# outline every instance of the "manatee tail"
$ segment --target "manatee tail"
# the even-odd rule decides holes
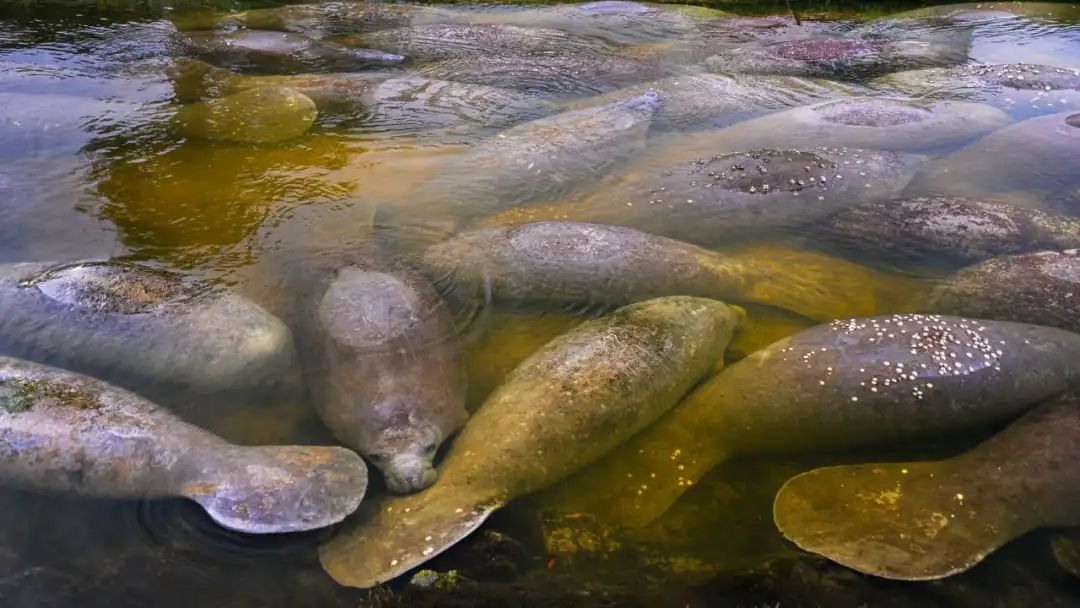
[[[996,507],[992,488],[982,488],[987,495],[980,495],[978,480],[969,478],[950,461],[923,463],[901,463],[827,467],[811,471],[792,478],[779,491],[774,504],[774,521],[784,536],[803,549],[818,554],[863,573],[896,580],[929,580],[942,578],[968,570],[1003,544],[1026,530],[1016,517]]]
[[[199,503],[216,523],[233,530],[255,534],[297,532],[325,527],[341,521],[358,507],[366,491],[367,473],[365,465],[357,454],[344,448],[296,446],[250,447],[233,446],[224,450],[220,458],[208,466],[200,461],[196,477],[189,479],[180,489],[181,494]]]
[[[478,501],[461,493],[458,488],[438,484],[419,494],[387,500],[379,504],[374,511],[357,517],[336,537],[320,547],[319,556],[325,571],[341,585],[368,589],[397,577],[440,554],[476,530],[503,503],[499,501]]]

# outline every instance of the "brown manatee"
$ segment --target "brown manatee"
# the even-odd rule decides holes
[[[1042,65],[1014,63],[1010,64],[976,64],[906,71],[879,77],[868,84],[883,90],[912,96],[939,99],[958,99],[989,104],[1006,110],[1015,115],[1027,116],[1056,112],[1080,107],[1080,70]]]
[[[944,280],[924,297],[918,306],[923,310],[1039,324],[1080,331],[1080,250],[1073,249],[1064,251],[1046,251],[993,258],[979,264],[962,269]]]
[[[815,230],[814,239],[855,252],[860,256],[871,255],[890,262],[905,263],[937,262],[974,263],[996,256],[1048,249],[1066,249],[1080,247],[1080,220],[1066,216],[1047,214],[1035,209],[997,203],[952,197],[936,197],[866,203],[843,211],[824,223],[822,230]]]
[[[279,533],[315,529],[336,523],[356,509],[364,495],[367,481],[365,465],[355,453],[341,447],[287,446],[243,447],[230,444],[215,435],[180,420],[159,407],[127,391],[80,374],[20,360],[0,356],[0,482],[46,493],[72,493],[96,497],[138,499],[182,496],[199,503],[220,526],[248,533]]]
[[[975,428],[1019,415],[1033,405],[1080,383],[1080,335],[1048,327],[935,315],[902,314],[832,322],[802,331],[725,368],[696,389],[653,426],[550,492],[548,501],[568,512],[592,512],[629,527],[640,527],[656,519],[709,470],[732,455],[823,450],[869,444],[920,439]]]
[[[633,163],[622,180],[609,187],[601,187],[582,200],[546,205],[529,205],[477,221],[476,226],[510,225],[542,220],[568,220],[624,226],[700,245],[715,246],[789,230],[823,218],[858,203],[893,198],[906,187],[922,159],[901,153],[843,148],[816,147],[800,149],[761,149],[704,156],[674,165],[666,156],[652,157]],[[665,149],[677,152],[676,145]]]
[[[302,35],[282,32],[257,30],[239,30],[234,32],[198,31],[185,33],[180,39],[180,44],[192,54],[213,64],[234,69],[284,73],[312,71],[346,71],[398,65],[404,61],[404,57],[396,54],[350,47],[332,42],[312,39]]]
[[[454,322],[438,294],[424,280],[399,267],[382,271],[347,265],[333,274],[305,323],[311,335],[304,336],[305,370],[317,412],[342,443],[356,449],[383,472],[389,489],[397,493],[415,492],[431,485],[438,477],[432,462],[440,445],[465,423],[465,371]]]
[[[474,55],[502,55],[508,53],[528,54],[552,52],[567,52],[574,53],[606,51],[608,46],[601,41],[571,35],[561,30],[553,29],[490,24],[426,24],[383,30],[352,38],[347,41],[365,47],[375,48],[403,55],[417,61],[429,61]]]
[[[186,105],[178,111],[176,118],[181,131],[186,136],[219,141],[262,144],[279,142],[297,137],[307,132],[313,124],[318,115],[315,103],[307,96],[291,88],[276,86],[263,86],[246,90],[220,98]]]
[[[879,301],[887,299],[888,283],[871,270],[818,254],[786,251],[778,248],[720,253],[628,228],[576,222],[538,222],[512,227],[499,227],[469,231],[428,248],[418,260],[423,271],[449,291],[474,298],[488,296],[497,300],[597,304],[616,304],[670,295],[685,295],[776,306],[819,320],[875,314]]]
[[[492,512],[515,498],[534,492],[594,461],[662,415],[719,360],[741,313],[718,301],[687,297],[669,297],[633,304],[597,320],[589,321],[552,341],[521,363],[485,402],[454,443],[442,465],[439,482],[421,494],[385,501],[368,520],[359,520],[319,549],[323,566],[340,584],[368,588],[393,578],[434,557],[479,527]]]
[[[782,533],[800,547],[867,574],[899,580],[930,580],[950,576],[971,568],[1005,543],[1041,526],[1080,526],[1080,403],[1075,396],[1067,396],[1032,411],[999,434],[970,451],[949,460],[933,462],[883,463],[829,467],[806,472],[788,481],[778,493],[774,506],[774,520]]]

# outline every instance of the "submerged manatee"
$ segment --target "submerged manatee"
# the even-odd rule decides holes
[[[364,495],[367,481],[365,465],[356,454],[343,448],[303,446],[243,447],[229,444],[217,436],[179,420],[157,406],[129,392],[94,379],[60,369],[10,358],[0,358],[0,449],[4,456],[0,465],[0,481],[37,491],[111,498],[140,499],[182,496],[199,503],[219,525],[246,533],[279,533],[315,529],[336,523],[356,509]]]
[[[254,30],[241,30],[229,33],[207,31],[186,33],[181,43],[197,56],[221,67],[288,73],[311,71],[346,71],[398,65],[403,62],[404,57],[392,53],[354,48],[331,42],[316,40],[301,35],[281,32]]]
[[[1080,529],[1074,528],[1066,532],[1055,535],[1051,542],[1051,547],[1053,555],[1058,564],[1067,571],[1074,576],[1080,577]]]
[[[176,117],[182,133],[188,136],[212,140],[245,143],[272,143],[294,138],[307,132],[313,124],[318,114],[315,103],[307,96],[293,89],[285,87],[264,86],[247,90],[217,99],[186,105],[179,110]]]
[[[592,222],[636,228],[650,233],[708,246],[783,231],[824,218],[854,204],[896,197],[910,181],[920,161],[917,157],[891,152],[825,147],[787,150],[761,149],[706,157],[672,166],[662,158],[633,165],[628,178],[611,188],[602,188],[582,201],[521,208],[485,219],[478,225],[509,225],[541,220],[564,220]]]
[[[301,383],[292,332],[278,319],[253,302],[228,291],[177,274],[125,262],[86,262],[60,265],[38,263],[0,265],[0,352],[93,374],[140,391],[144,384],[188,388],[204,394],[267,388],[295,390]]]
[[[1080,250],[1073,249],[1060,252],[1048,251],[993,258],[979,264],[962,269],[945,280],[928,294],[922,308],[928,311],[975,316],[985,318],[1034,323],[1080,331]]]
[[[358,450],[384,473],[389,488],[396,493],[416,492],[433,484],[437,475],[432,463],[440,444],[465,423],[465,370],[458,346],[454,323],[437,293],[422,280],[403,272],[385,273],[348,266],[336,272],[313,312],[313,355],[305,365],[316,409],[325,423],[343,443]]]
[[[1003,111],[986,105],[959,101],[940,101],[876,97],[853,97],[827,101],[777,112],[735,124],[718,131],[699,134],[684,140],[675,141],[671,144],[688,156],[698,150],[717,153],[766,147],[785,147],[842,146],[903,151],[919,151],[961,144],[1008,125],[1011,121]]]
[[[740,315],[736,310],[716,301],[673,296],[630,305],[600,319],[587,322],[551,342],[520,364],[487,400],[454,443],[442,466],[439,482],[422,493],[385,502],[369,521],[360,521],[320,548],[322,565],[340,584],[357,587],[370,587],[393,578],[439,554],[479,527],[492,512],[511,500],[543,488],[585,466],[645,427],[671,407],[720,358]]]
[[[1080,247],[1080,219],[1052,215],[1030,208],[960,198],[938,197],[867,203],[846,210],[831,218],[824,226],[824,234],[816,230],[813,238],[864,255],[871,255],[886,261],[901,263],[939,262],[944,259],[951,262],[974,263],[996,256],[1048,249],[1066,249]]]
[[[583,97],[611,91],[621,87],[659,78],[665,75],[665,68],[656,61],[622,56],[609,53],[588,52],[584,53],[552,52],[531,54],[517,53],[468,56],[429,63],[419,67],[418,72],[432,78],[507,88],[534,94],[556,97]]]
[[[1046,206],[1062,208],[1080,215],[1080,173],[1076,169],[1080,164],[1080,114],[1069,111],[1025,120],[990,134],[930,165],[912,182],[911,189],[918,194],[964,196],[1009,202],[1010,195],[1040,199]]]
[[[979,64],[906,71],[880,77],[870,82],[871,86],[912,96],[939,99],[957,99],[986,103],[1020,115],[1031,115],[1057,112],[1067,109],[1080,108],[1080,70],[1041,65],[1015,63],[1011,64]]]
[[[558,52],[579,53],[605,51],[607,45],[597,41],[571,35],[559,30],[488,24],[431,24],[384,30],[361,36],[353,40],[361,46],[376,48],[400,54],[418,61],[427,61],[474,55],[500,55],[508,53],[528,54]]]
[[[966,41],[879,40],[852,38],[786,40],[772,44],[740,46],[721,51],[705,60],[705,65],[710,71],[792,75],[842,79],[860,79],[897,71],[962,63],[968,58]]]
[[[529,202],[556,198],[589,181],[605,175],[634,152],[644,147],[651,118],[662,101],[656,93],[648,93],[638,97],[602,106],[566,112],[515,126],[481,142],[443,169],[442,174],[411,194],[412,201],[386,209],[397,224],[417,223],[417,218],[432,225],[453,224],[471,217],[514,207]]]
[[[407,26],[416,21],[437,18],[445,12],[433,7],[394,3],[349,0],[345,2],[323,2],[312,4],[300,4],[248,10],[223,16],[218,19],[216,25],[229,25],[238,24],[250,29],[292,32],[319,37],[337,35],[347,35],[382,29]]]
[[[754,250],[731,254],[714,252],[689,244],[627,228],[575,222],[540,222],[513,227],[497,227],[466,232],[429,248],[420,258],[421,268],[436,281],[471,297],[548,302],[615,304],[670,295],[685,295],[777,306],[820,321],[843,316],[874,314],[881,281],[869,270],[816,254],[795,255],[774,249],[755,255]],[[811,265],[823,262],[834,267],[815,272]]]
[[[1074,395],[1044,405],[1020,419],[1001,433],[961,456],[938,462],[885,463],[830,467],[810,471],[788,481],[776,496],[773,516],[780,531],[798,546],[866,574],[901,580],[933,580],[968,570],[1005,543],[1039,527],[1080,525],[1080,460],[1080,403]]]
[[[805,330],[733,364],[694,390],[663,419],[563,485],[551,499],[568,512],[591,512],[634,528],[653,521],[715,465],[736,454],[825,450],[865,444],[913,440],[974,428],[1018,415],[1033,404],[1060,393],[1080,382],[1080,335],[1047,327],[944,316],[907,314],[837,321]]]

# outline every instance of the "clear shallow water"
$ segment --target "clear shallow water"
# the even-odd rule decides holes
[[[853,141],[794,122],[768,122],[773,112],[853,95],[942,97],[939,85],[929,91],[880,83],[892,70],[798,81],[762,75],[718,75],[703,68],[709,56],[737,46],[814,37],[839,40],[862,30],[885,39],[971,40],[955,63],[1025,62],[1080,69],[1080,34],[1074,14],[987,15],[948,25],[859,21],[882,12],[797,7],[805,15],[829,19],[791,24],[781,7],[738,7],[767,21],[726,21],[722,15],[691,12],[669,19],[606,24],[538,15],[530,8],[433,6],[417,10],[414,23],[508,24],[559,31],[528,43],[549,50],[542,61],[514,61],[512,40],[497,53],[472,38],[399,50],[427,55],[400,68],[351,66],[339,80],[287,81],[298,65],[273,59],[238,63],[193,51],[182,32],[209,28],[274,27],[347,45],[373,46],[367,32],[402,25],[396,15],[379,27],[268,13],[162,7],[118,9],[10,4],[0,11],[0,262],[121,258],[146,261],[231,285],[291,322],[299,295],[293,280],[328,259],[378,243],[402,256],[445,233],[448,221],[486,227],[535,218],[600,220],[659,232],[777,267],[809,285],[860,284],[859,297],[833,301],[824,296],[805,309],[825,318],[905,311],[901,295],[920,290],[958,265],[940,258],[903,266],[821,244],[813,227],[778,223],[765,250],[752,248],[763,238],[707,229],[699,233],[628,210],[627,188],[680,162],[746,148],[856,145],[919,154],[923,167],[903,195],[962,194],[1080,214],[1080,164],[1050,147],[1021,148],[1025,131],[982,153],[973,141],[1024,119],[1077,110],[1077,91],[1025,89],[998,96],[960,96],[996,108],[981,115],[963,107],[964,129],[902,127],[880,141]],[[893,585],[802,559],[782,543],[769,515],[772,496],[784,478],[815,465],[891,458],[896,454],[873,449],[869,454],[727,463],[684,497],[666,518],[618,545],[584,558],[543,543],[529,500],[495,517],[488,531],[433,564],[489,584],[452,593],[403,589],[365,593],[338,588],[319,568],[314,548],[333,531],[255,539],[217,529],[196,507],[180,501],[124,502],[45,497],[4,489],[8,525],[0,526],[0,596],[7,605],[138,604],[175,605],[484,605],[482,601],[595,605],[912,605],[1073,605],[1080,592],[1054,565],[1039,534],[1010,547],[969,574],[942,584]],[[561,331],[611,308],[589,294],[569,305],[492,305],[448,276],[440,284],[457,319],[470,373],[470,402],[475,408],[515,362]],[[191,137],[178,114],[185,104],[244,89],[256,78],[284,75],[285,82],[316,97],[320,115],[305,134],[278,142],[257,144]],[[585,118],[572,124],[577,136],[563,141],[558,128],[509,132],[513,142],[546,137],[555,150],[579,152],[537,176],[530,167],[490,175],[483,164],[510,152],[487,144],[501,129],[642,94],[652,89],[665,103],[647,126]],[[332,441],[304,406],[275,408],[251,406],[222,409],[219,431],[246,443]],[[746,354],[813,322],[804,316],[763,307],[749,310],[755,325],[731,351]],[[304,72],[341,72],[339,46],[302,55]],[[903,450],[903,458],[956,454],[970,440]],[[971,145],[972,151],[944,174],[937,174],[938,162]],[[232,73],[182,61],[199,57],[240,70]],[[941,61],[921,56],[904,68],[931,68]],[[699,38],[696,24],[718,20]]]

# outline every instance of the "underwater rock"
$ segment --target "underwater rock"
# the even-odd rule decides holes
[[[364,495],[367,479],[364,464],[355,453],[340,447],[288,446],[244,447],[232,445],[210,433],[179,420],[153,404],[129,392],[97,380],[60,369],[10,358],[0,358],[0,448],[4,455],[0,478],[4,483],[47,493],[68,493],[111,498],[143,499],[182,496],[199,503],[217,523],[229,529],[256,534],[292,532],[320,528],[336,523],[356,509]]]
[[[296,391],[302,384],[292,333],[282,322],[255,303],[229,291],[170,272],[124,262],[80,262],[63,265],[34,263],[0,265],[0,352],[97,376],[139,392],[149,386],[180,387],[203,394],[251,390]]]
[[[721,51],[705,60],[705,65],[711,72],[724,72],[773,74],[855,80],[898,71],[958,64],[967,60],[967,40],[878,40],[854,38],[815,39],[811,38],[760,45],[739,46]]]
[[[962,196],[1007,202],[1015,195],[1025,200],[1036,199],[1049,208],[1065,210],[1080,216],[1080,198],[1077,194],[1080,176],[1076,169],[1080,164],[1080,114],[1069,111],[1025,120],[985,136],[970,145],[928,165],[915,179],[910,186],[911,191],[920,195]]]
[[[228,33],[209,31],[186,32],[181,39],[181,45],[187,47],[192,54],[213,64],[234,69],[290,73],[360,70],[383,66],[393,66],[403,63],[404,56],[378,51],[350,47],[336,43],[312,39],[301,35],[281,32],[258,30],[240,30]]]
[[[593,304],[617,304],[664,296],[684,295],[776,306],[819,320],[875,313],[882,282],[872,271],[818,254],[785,251],[773,248],[752,250],[731,255],[709,251],[692,245],[622,227],[572,222],[539,222],[512,227],[497,227],[466,232],[429,248],[418,261],[425,272],[448,290],[474,298],[489,296],[496,300]]]
[[[186,136],[212,140],[254,144],[271,143],[288,140],[306,133],[313,124],[318,114],[315,103],[308,97],[291,88],[265,86],[247,90],[220,98],[186,105],[179,110],[177,117],[181,131]]]
[[[979,262],[996,256],[1048,249],[1060,250],[1080,247],[1080,220],[1065,216],[1050,215],[1034,209],[962,198],[938,197],[867,203],[843,211],[825,223],[823,232],[815,232],[814,238],[863,256],[870,255],[885,261],[900,263],[939,263],[943,260],[961,264]]]
[[[898,196],[914,175],[921,159],[911,155],[882,151],[822,147],[801,149],[764,149],[708,156],[675,165],[663,157],[632,164],[623,182],[599,189],[584,200],[547,205],[529,205],[474,222],[476,226],[510,225],[543,220],[569,220],[623,226],[705,246],[717,246],[783,232],[829,216],[849,206],[875,200],[885,200]]]
[[[789,480],[777,495],[773,513],[779,531],[800,547],[867,574],[899,580],[933,580],[966,571],[1007,542],[1041,526],[1080,526],[1080,506],[1076,489],[1080,484],[1080,470],[1075,457],[1080,450],[1080,406],[1075,397],[1067,397],[1033,411],[999,434],[958,458],[935,462],[886,463],[829,467],[811,471]]]
[[[1067,109],[1080,108],[1080,70],[1041,65],[1016,63],[1012,64],[979,64],[906,71],[880,77],[870,82],[871,86],[887,91],[928,99],[958,99],[989,104],[1022,116],[1059,112]]]
[[[1080,382],[1080,335],[1048,327],[934,315],[905,314],[837,321],[800,332],[725,368],[691,393],[658,422],[556,488],[562,511],[593,513],[625,527],[641,527],[655,520],[710,469],[736,454],[829,450],[866,444],[920,439],[967,430],[1008,419]]]
[[[697,150],[714,154],[761,148],[804,148],[818,146],[866,148],[900,151],[920,151],[962,144],[1008,125],[1011,121],[1003,111],[986,105],[960,101],[942,101],[876,97],[852,97],[822,102],[777,112],[735,124],[718,131],[702,133],[675,141],[671,144],[687,157]]]
[[[384,502],[369,521],[360,521],[320,548],[320,559],[330,575],[345,586],[370,587],[393,578],[427,561],[475,530],[494,511],[512,499],[539,490],[595,460],[655,420],[681,397],[721,356],[739,318],[737,311],[717,301],[673,296],[630,305],[600,319],[587,322],[551,342],[524,361],[486,401],[454,443],[442,465],[438,483],[421,493]]]
[[[946,279],[929,293],[920,307],[928,311],[1038,324],[1080,331],[1080,250],[1073,249],[1060,252],[1048,251],[993,258],[979,264],[962,269]]]
[[[457,340],[455,325],[438,294],[423,280],[403,271],[381,272],[350,266],[340,269],[329,282],[313,311],[311,357],[306,357],[305,368],[315,407],[324,422],[344,444],[357,450],[384,473],[389,490],[398,493],[416,492],[429,486],[437,480],[433,460],[440,445],[465,423],[465,371]]]
[[[538,95],[557,97],[583,97],[612,91],[618,88],[666,76],[666,69],[657,61],[596,52],[578,53],[553,52],[532,54],[508,53],[497,55],[476,55],[443,60],[420,66],[417,71],[424,76],[437,79],[507,88]]]
[[[606,45],[598,41],[571,35],[556,29],[521,27],[510,25],[480,24],[431,24],[384,30],[364,35],[348,41],[359,46],[376,48],[406,56],[415,61],[428,61],[475,55],[502,55],[508,53],[530,55],[536,53],[587,53],[607,50]]]
[[[1054,558],[1061,567],[1076,577],[1080,577],[1080,533],[1075,529],[1055,535],[1051,542],[1051,547]]]

